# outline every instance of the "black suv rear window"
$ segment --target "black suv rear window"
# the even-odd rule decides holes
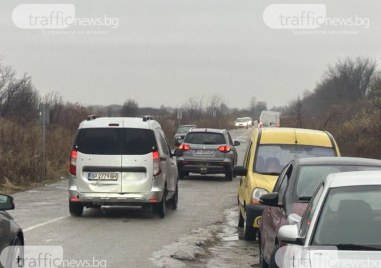
[[[87,154],[114,155],[120,154],[127,155],[140,155],[149,153],[157,149],[156,139],[153,131],[148,129],[122,128],[87,128],[79,130],[74,146],[77,151]]]
[[[224,144],[228,143],[225,140],[224,135],[219,133],[197,132],[191,132],[186,135],[184,142],[186,143],[197,144]]]

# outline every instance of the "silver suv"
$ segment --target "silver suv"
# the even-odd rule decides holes
[[[233,141],[228,131],[224,129],[194,128],[186,135],[184,141],[175,152],[177,159],[177,164],[179,175],[179,179],[189,175],[189,172],[203,174],[214,174],[223,173],[228,180],[233,180],[233,168],[237,161],[237,152],[235,146],[241,144],[237,141]]]
[[[69,171],[71,175],[69,181],[69,209],[72,216],[81,216],[85,207],[98,208],[103,205],[151,206],[162,219],[165,215],[167,201],[176,210],[178,197],[177,171],[176,164],[159,123],[149,118],[90,117],[80,124],[71,154]]]

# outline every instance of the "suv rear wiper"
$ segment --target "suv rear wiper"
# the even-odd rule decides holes
[[[312,196],[300,196],[298,199],[301,201],[310,201],[312,198]]]
[[[375,246],[370,245],[352,244],[339,244],[335,245],[340,250],[371,250],[380,251],[381,249],[381,245]]]

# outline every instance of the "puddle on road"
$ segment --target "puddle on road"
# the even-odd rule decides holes
[[[153,253],[152,262],[158,267],[209,267],[207,268],[217,267],[221,268],[236,267],[244,268],[259,267],[258,262],[258,243],[243,241],[243,230],[237,227],[238,212],[238,208],[229,209],[224,212],[224,222],[212,225],[204,228],[200,228],[193,230],[189,236],[183,237],[178,241],[164,247],[163,249]]]

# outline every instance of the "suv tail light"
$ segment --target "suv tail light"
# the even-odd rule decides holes
[[[222,146],[221,145],[218,149],[218,151],[222,152],[223,153],[227,153],[231,151],[231,147],[226,145]]]
[[[191,149],[191,147],[187,144],[181,144],[179,147],[180,150],[186,151]]]
[[[158,151],[154,151],[153,153],[152,151],[153,163],[153,176],[157,176],[161,173],[160,156],[159,152]]]
[[[77,151],[73,149],[71,152],[70,160],[70,164],[69,169],[70,174],[75,175],[76,175],[76,169],[77,155]]]

